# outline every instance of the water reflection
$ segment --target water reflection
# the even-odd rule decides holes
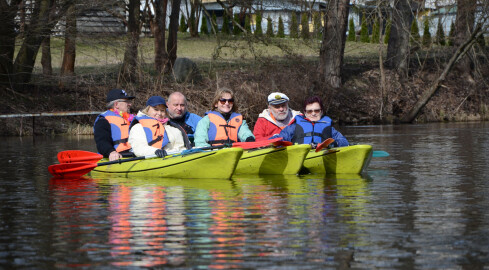
[[[142,267],[194,265],[211,268],[235,268],[250,267],[264,259],[278,262],[291,256],[303,256],[319,263],[324,263],[322,258],[326,250],[333,247],[345,247],[362,244],[358,236],[366,209],[369,179],[358,175],[348,175],[329,179],[322,176],[274,176],[270,177],[240,176],[231,180],[211,179],[204,181],[195,179],[131,179],[126,178],[51,180],[50,186],[56,230],[55,244],[61,251],[68,249],[91,253],[96,258],[105,257],[113,266],[138,266]],[[84,265],[76,262],[56,265],[67,267]],[[326,226],[331,226],[331,230],[323,230]],[[77,246],[81,241],[85,244]]]

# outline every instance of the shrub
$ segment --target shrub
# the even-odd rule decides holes
[[[410,34],[410,42],[414,44],[420,43],[419,42],[421,38],[420,37],[418,24],[416,18],[415,18],[412,23],[411,25]]]
[[[384,44],[388,44],[390,36],[391,28],[391,24],[392,24],[390,19],[389,19],[386,24],[386,26],[384,36]]]
[[[183,15],[180,17],[180,21],[179,30],[181,32],[185,32],[187,31],[187,27],[188,27],[186,23],[185,17]]]
[[[314,38],[320,39],[321,37],[321,27],[322,29],[321,20],[321,14],[318,12],[314,12],[313,15],[313,26],[314,24],[313,34]]]
[[[208,35],[209,33],[207,24],[207,20],[205,16],[202,16],[201,25],[200,30],[201,34],[205,34]]]
[[[301,37],[304,39],[309,39],[309,22],[307,13],[303,13],[301,16]]]
[[[380,29],[379,20],[377,19],[375,19],[372,31],[372,36],[371,43],[376,44],[378,44],[380,41]]]
[[[237,14],[234,15],[233,31],[233,35],[241,35],[239,34],[243,31],[237,26],[235,25],[240,25],[240,22],[239,15]]]
[[[256,17],[256,26],[254,34],[259,37],[263,35],[262,24],[262,16],[260,12],[257,12]]]
[[[427,18],[424,22],[424,28],[423,35],[422,44],[424,47],[428,47],[430,46],[432,41],[431,34],[429,30],[429,21]]]
[[[224,35],[229,35],[230,33],[229,23],[229,19],[226,12],[225,14],[224,12],[223,20],[223,24],[221,29],[221,33],[226,34]]]
[[[286,37],[285,36],[284,29],[284,24],[281,16],[279,16],[279,20],[278,27],[277,37],[282,38]]]
[[[455,35],[455,28],[454,21],[452,21],[451,27],[449,33],[448,44],[449,46],[453,46],[454,45]]]
[[[247,33],[251,33],[251,26],[250,17],[247,13],[245,16],[245,27],[244,27],[247,32]]]
[[[361,26],[360,41],[365,43],[369,43],[370,39],[365,16],[365,14],[362,18]]]
[[[442,46],[445,46],[446,42],[445,41],[445,35],[440,18],[438,21],[436,36],[436,43]]]
[[[267,22],[267,28],[266,35],[269,37],[273,37],[274,35],[272,20],[268,15]]]
[[[291,20],[290,24],[289,35],[291,38],[298,38],[298,26],[297,17],[295,12],[292,12]]]
[[[354,24],[353,18],[350,18],[349,23],[349,27],[347,41],[356,41],[355,25]]]

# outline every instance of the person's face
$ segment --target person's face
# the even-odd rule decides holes
[[[232,94],[226,93],[224,93],[218,101],[216,105],[215,106],[219,112],[224,113],[228,113],[232,110],[234,102],[234,100],[231,95]]]
[[[170,118],[181,118],[186,112],[186,105],[184,96],[183,96],[176,95],[171,97],[167,104],[168,106],[168,111]]]
[[[164,119],[166,116],[166,109],[164,106],[160,106],[156,107],[150,106],[148,110],[148,116],[152,117],[156,119]]]
[[[120,112],[127,113],[130,111],[130,106],[131,108],[132,104],[131,100],[125,99],[117,101],[114,104],[114,108],[116,109]]]
[[[320,120],[322,115],[322,111],[319,103],[316,102],[311,104],[306,105],[305,112],[305,117],[312,121],[318,121]]]
[[[274,105],[270,104],[269,107],[269,109],[276,120],[282,121],[282,120],[286,119],[286,118],[288,114],[288,102],[285,102],[280,104]]]

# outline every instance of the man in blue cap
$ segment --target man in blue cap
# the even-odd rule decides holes
[[[110,161],[116,160],[128,156],[133,156],[130,150],[131,146],[128,141],[129,127],[134,115],[130,114],[130,110],[134,96],[129,96],[124,89],[113,89],[109,91],[106,99],[107,103],[106,107],[107,111],[99,115],[96,119],[94,125],[94,137],[97,147],[97,151],[105,157],[108,157]]]

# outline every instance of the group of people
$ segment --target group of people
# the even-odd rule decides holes
[[[170,94],[167,101],[161,96],[153,96],[148,99],[145,107],[135,115],[129,113],[134,97],[127,94],[125,90],[119,89],[111,89],[107,95],[107,110],[96,118],[94,126],[94,137],[98,152],[111,161],[130,156],[143,156],[155,154],[159,157],[164,157],[169,152],[177,152],[194,147],[202,147],[237,142],[250,142],[279,137],[294,143],[316,145],[328,138],[334,138],[333,146],[349,146],[348,141],[340,132],[333,128],[331,119],[324,115],[324,109],[321,99],[316,96],[310,97],[305,100],[303,106],[303,114],[289,108],[289,99],[285,94],[277,92],[271,93],[268,97],[268,108],[260,113],[252,132],[241,114],[237,112],[237,101],[232,90],[223,87],[215,95],[208,112],[202,117],[187,111],[187,99],[180,91]]]

